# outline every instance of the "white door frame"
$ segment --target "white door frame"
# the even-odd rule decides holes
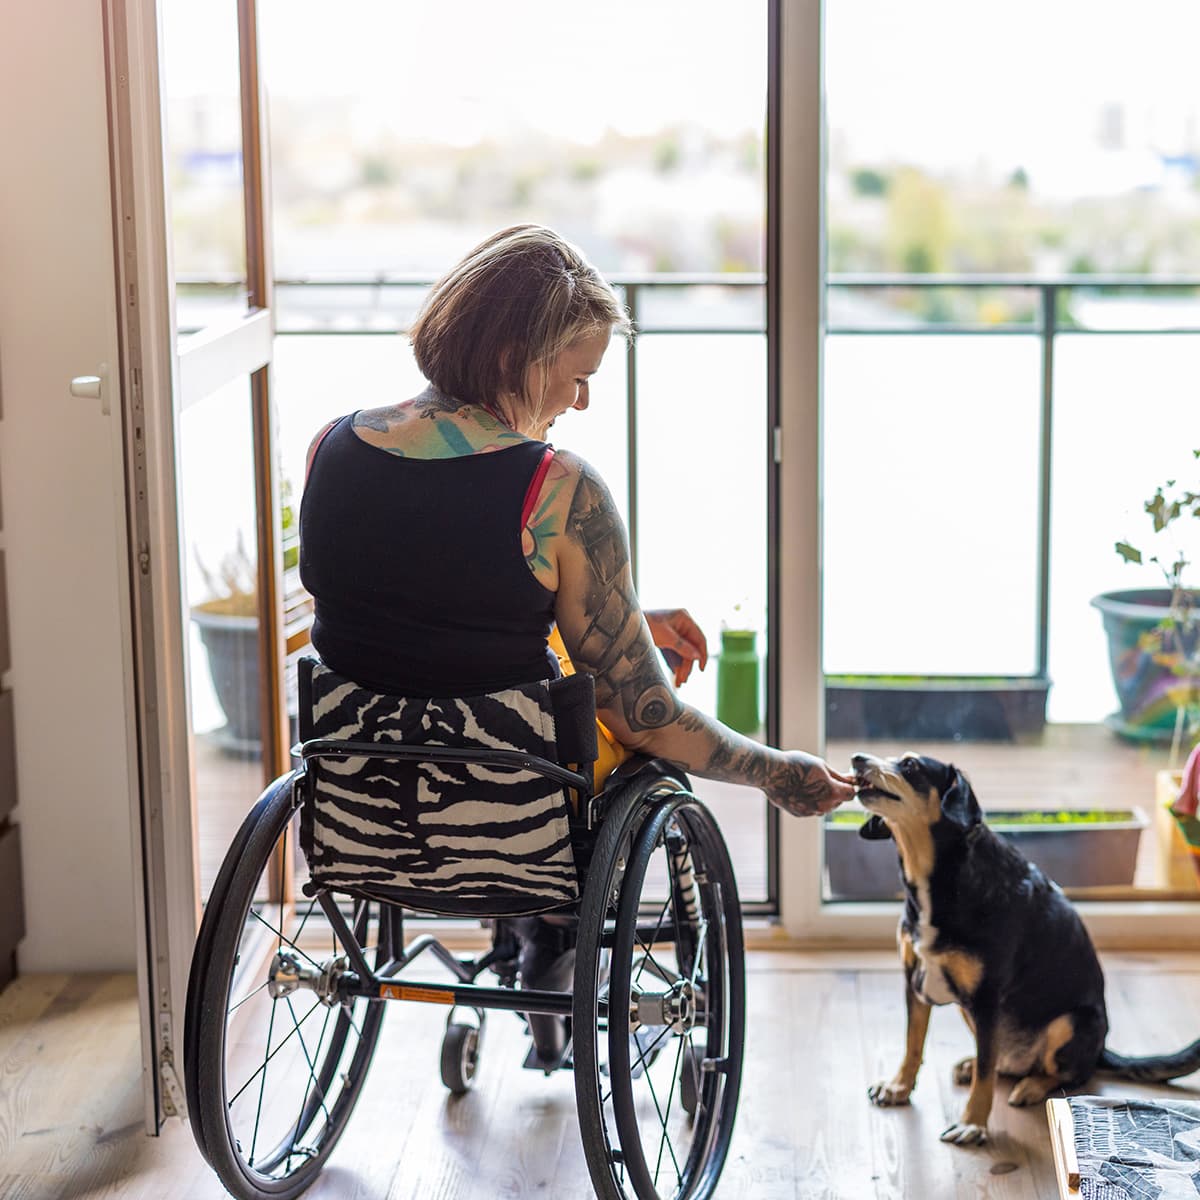
[[[790,0],[780,4],[780,44],[779,289],[779,365],[782,444],[779,521],[780,655],[780,733],[782,746],[816,748],[825,745],[822,646],[822,359],[825,318],[823,0]],[[818,820],[784,818],[780,826],[780,897],[782,925],[789,938],[811,944],[891,945],[894,941],[900,905],[886,903],[826,904],[820,898],[822,838]],[[1096,942],[1104,948],[1200,947],[1200,913],[1197,904],[1131,900],[1116,902],[1081,902],[1077,906]]]
[[[233,378],[263,372],[270,362],[273,327],[271,310],[259,303],[238,319],[191,337],[178,350],[165,158],[164,95],[161,87],[162,37],[158,0],[104,0],[114,232],[121,356],[120,372],[127,518],[130,537],[131,664],[140,784],[131,811],[144,904],[138,905],[138,961],[147,1129],[155,1134],[166,1115],[185,1116],[181,1055],[188,969],[201,914],[194,803],[195,777],[190,738],[187,632],[177,470],[181,409]],[[278,522],[278,500],[270,478],[259,488],[274,500],[260,523],[273,530]],[[238,15],[253,20],[252,3],[241,3]],[[267,403],[262,374],[254,393]]]

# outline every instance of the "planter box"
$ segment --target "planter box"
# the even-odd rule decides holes
[[[988,826],[1014,843],[1021,852],[1064,888],[1132,885],[1141,831],[1150,824],[1142,810],[1112,812],[1113,819],[1095,823],[1051,823],[1024,826],[1019,822],[1030,813],[989,812]],[[899,898],[902,892],[896,847],[892,840],[866,841],[857,832],[867,814],[850,810],[829,815],[823,819],[826,890],[830,898],[846,900],[878,900]]]
[[[1044,728],[1046,699],[1050,684],[1047,678],[1033,677],[987,678],[965,677],[826,676],[826,736],[831,739],[908,738],[941,741],[1010,741],[1039,732]]]

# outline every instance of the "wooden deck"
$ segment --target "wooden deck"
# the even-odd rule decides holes
[[[1155,772],[1168,764],[1164,748],[1129,744],[1099,725],[1049,725],[1041,737],[1017,743],[973,742],[930,743],[915,747],[894,741],[830,742],[826,753],[831,764],[847,769],[851,753],[860,750],[884,756],[915,750],[955,763],[968,775],[985,809],[1142,808],[1149,816],[1154,802]],[[200,802],[198,806],[199,853],[202,894],[206,896],[235,830],[262,787],[259,764],[228,755],[202,736],[196,738],[196,773]],[[743,899],[756,900],[766,896],[765,808],[756,790],[697,779],[697,790],[712,806],[728,839]],[[1142,838],[1135,883],[1142,889],[1160,888],[1158,833],[1152,821]]]
[[[933,1017],[925,1065],[909,1108],[875,1110],[865,1098],[868,1085],[895,1072],[903,1047],[902,979],[893,953],[756,953],[750,956],[746,1075],[730,1159],[716,1197],[723,1200],[1057,1200],[1044,1110],[1009,1108],[1003,1082],[996,1092],[987,1147],[966,1149],[942,1145],[937,1134],[960,1113],[965,1091],[951,1084],[951,1064],[971,1051],[969,1033],[955,1012],[940,1009]],[[219,1200],[225,1193],[196,1150],[187,1126],[172,1120],[156,1140],[143,1136],[135,982],[125,975],[23,977],[0,995],[0,1200]],[[491,1019],[477,1090],[457,1101],[437,1081],[437,1047],[445,1012],[435,1006],[399,1005],[389,1015],[362,1102],[330,1164],[308,1194],[313,1200],[584,1200],[591,1195],[578,1138],[571,1076],[522,1071],[523,1037],[517,1020],[497,1012]],[[1200,1033],[1200,955],[1105,955],[1113,1047],[1127,1053],[1175,1050]],[[1168,1090],[1094,1080],[1090,1090],[1104,1094],[1200,1098],[1200,1073]]]

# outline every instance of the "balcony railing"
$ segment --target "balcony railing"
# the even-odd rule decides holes
[[[1161,334],[1200,334],[1200,280],[1126,276],[832,275],[826,283],[826,332],[833,336],[938,336],[971,335],[1036,337],[1040,348],[1036,586],[1036,678],[1046,678],[1049,653],[1049,545],[1056,345],[1062,336]],[[627,515],[635,573],[638,559],[638,354],[643,339],[659,336],[766,334],[765,277],[757,274],[657,274],[613,276],[639,333],[626,348],[625,418],[628,462]],[[283,278],[276,280],[276,331],[283,336],[396,335],[405,332],[433,280],[423,276],[381,274],[370,276]],[[234,278],[179,279],[181,324],[205,325],[202,309],[241,304],[242,284]],[[1142,298],[1136,313],[1120,302],[1129,296]],[[201,319],[188,322],[191,310]]]

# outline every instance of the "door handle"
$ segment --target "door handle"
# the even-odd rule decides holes
[[[100,374],[79,376],[70,380],[69,391],[74,398],[101,400],[101,415],[109,415],[110,407],[107,394],[107,363],[101,363],[99,369]]]

